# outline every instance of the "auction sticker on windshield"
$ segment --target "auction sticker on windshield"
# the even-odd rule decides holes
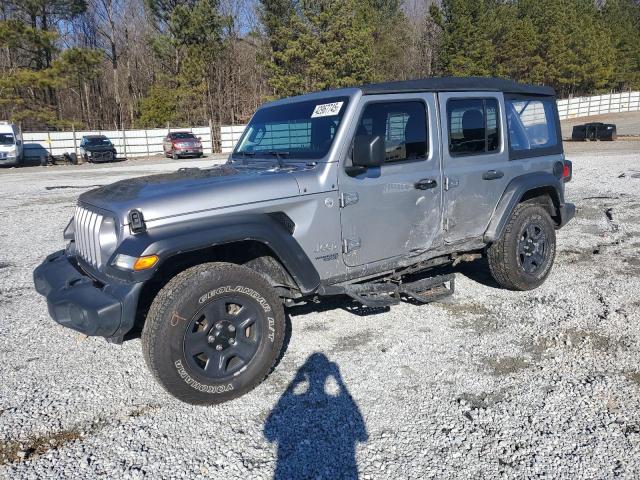
[[[333,116],[338,114],[344,102],[340,101],[341,102],[336,102],[332,103],[316,105],[310,118],[316,118],[320,117]]]

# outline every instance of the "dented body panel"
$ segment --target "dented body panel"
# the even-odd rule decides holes
[[[434,79],[367,86],[315,93],[271,102],[258,109],[260,114],[273,119],[260,125],[252,120],[225,165],[125,180],[84,193],[78,202],[82,212],[96,212],[73,220],[64,236],[72,241],[64,254],[56,254],[55,259],[40,266],[35,275],[40,291],[55,301],[77,271],[84,296],[94,280],[128,301],[119,311],[130,317],[143,286],[176,256],[205,252],[214,247],[257,241],[273,254],[292,282],[287,298],[306,298],[337,284],[352,283],[434,264],[432,258],[442,263],[466,252],[479,252],[499,238],[512,211],[524,197],[550,199],[547,207],[559,228],[572,218],[575,208],[564,201],[563,155],[561,143],[540,150],[543,154],[513,149],[513,107],[506,106],[508,99],[553,99],[553,91],[546,87],[522,86],[503,79]],[[102,250],[103,219],[112,219],[116,246],[103,253],[103,266],[91,265],[75,248],[76,241]],[[384,162],[361,168],[355,160],[355,137],[367,140],[371,149],[381,143]],[[114,262],[118,256],[159,255],[156,267],[144,272],[123,272]],[[76,318],[100,317],[95,311],[84,315],[73,298],[74,286],[64,291],[64,308],[50,307],[56,312],[78,310]],[[461,100],[482,100],[484,115],[468,115],[466,106],[451,114],[450,102]],[[279,114],[279,107],[295,113],[303,102],[309,113],[293,122]],[[118,329],[113,308],[109,322],[120,338],[133,323],[132,318],[123,319]],[[483,145],[484,150],[463,154],[469,143]],[[541,130],[538,117],[532,116],[532,136]],[[484,137],[477,135],[478,124],[484,125]],[[67,317],[56,319],[65,325],[72,322]],[[83,331],[82,321],[71,327]],[[58,278],[57,271],[65,271],[65,278]],[[60,267],[67,260],[73,268]],[[135,294],[126,295],[128,285]],[[521,112],[528,104],[518,104]],[[470,117],[477,125],[468,126]]]

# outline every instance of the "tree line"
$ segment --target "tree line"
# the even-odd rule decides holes
[[[317,90],[380,81],[444,75],[488,75],[553,86],[561,97],[640,88],[640,0],[0,0],[0,118],[21,123],[24,130],[70,128],[110,129],[205,124],[211,119],[217,125],[245,122],[263,101]]]

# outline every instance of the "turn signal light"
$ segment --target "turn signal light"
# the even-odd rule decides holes
[[[159,258],[157,255],[151,255],[139,257],[135,257],[127,255],[122,254],[118,254],[114,260],[113,263],[114,266],[124,270],[129,270],[138,271],[148,269],[154,266],[157,262]]]
[[[156,255],[148,255],[150,256],[145,256],[137,258],[133,266],[134,271],[144,270],[153,267],[157,262],[159,257]]]

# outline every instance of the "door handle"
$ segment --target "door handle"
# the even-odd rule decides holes
[[[482,175],[483,180],[490,180],[499,179],[503,177],[505,172],[493,170],[489,170]]]
[[[423,179],[414,184],[415,189],[424,190],[434,188],[438,185],[435,179]]]

